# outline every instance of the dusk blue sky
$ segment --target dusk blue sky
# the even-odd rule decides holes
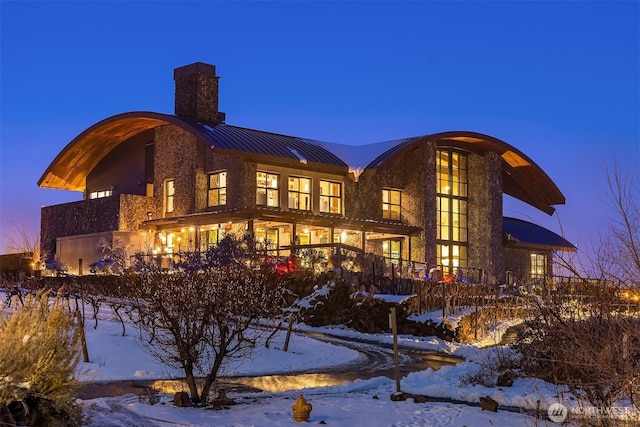
[[[1,46],[0,253],[8,252],[8,235],[15,235],[15,224],[34,231],[39,227],[40,206],[80,200],[82,194],[40,189],[36,183],[56,155],[77,135],[99,121],[118,113],[142,110],[169,113],[174,111],[173,68],[199,61],[216,65],[220,81],[220,109],[226,113],[228,124],[326,141],[356,145],[453,130],[477,131],[496,137],[522,150],[554,180],[567,199],[552,217],[506,196],[504,214],[532,221],[559,233],[583,249],[604,229],[607,213],[603,168],[615,157],[630,172],[640,168],[640,5],[639,1],[425,2],[308,2],[204,2],[136,1],[0,2]]]

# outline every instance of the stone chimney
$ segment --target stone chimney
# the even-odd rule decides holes
[[[196,119],[196,120],[213,124],[223,122],[225,117],[224,113],[218,111],[218,78],[215,74],[215,66],[199,62],[174,69],[175,91],[175,114],[179,116],[184,116]]]

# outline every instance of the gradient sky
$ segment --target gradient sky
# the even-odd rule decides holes
[[[220,77],[220,106],[229,124],[326,141],[358,145],[451,130],[470,130],[492,135],[518,148],[540,165],[566,196],[566,203],[552,217],[506,196],[504,214],[542,224],[584,249],[605,228],[607,213],[603,168],[615,159],[636,174],[640,166],[640,5],[639,1],[427,2],[356,1],[344,2],[299,1],[275,2],[177,2],[165,1],[108,2],[0,1],[0,95],[0,253],[8,252],[8,236],[15,236],[15,225],[34,232],[39,226],[40,206],[80,200],[82,194],[37,188],[37,181],[58,153],[77,135],[95,123],[118,113],[145,110],[173,114],[174,89],[173,68],[199,61],[214,64]]]

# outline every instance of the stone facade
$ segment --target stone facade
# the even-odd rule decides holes
[[[503,275],[502,266],[502,188],[501,159],[496,153],[488,152],[483,156],[473,155],[468,156],[469,203],[468,207],[469,233],[469,265],[478,268],[486,269],[487,273],[497,278]]]
[[[41,241],[45,252],[50,254],[55,253],[58,261],[73,269],[82,270],[78,265],[78,259],[84,259],[86,268],[88,262],[93,262],[97,261],[96,246],[102,240],[111,247],[119,241],[113,238],[114,233],[119,233],[125,237],[120,237],[120,244],[124,246],[134,245],[138,248],[143,248],[141,241],[145,240],[145,232],[139,232],[139,225],[148,218],[147,212],[153,212],[154,204],[153,199],[144,196],[128,194],[121,194],[108,197],[87,200],[45,207],[41,208]]]
[[[180,216],[196,212],[196,206],[206,206],[206,174],[204,170],[205,162],[205,153],[206,147],[196,139],[193,135],[182,129],[172,125],[157,126],[155,137],[154,170],[155,168],[154,184],[155,218]],[[164,193],[166,183],[169,179],[174,181],[175,195],[173,205],[173,212],[166,212]]]

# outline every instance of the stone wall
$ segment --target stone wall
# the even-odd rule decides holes
[[[469,239],[468,266],[485,269],[488,274],[498,278],[503,278],[502,255],[502,183],[501,160],[500,156],[493,152],[488,152],[483,156],[472,154],[468,156],[468,174],[469,190],[468,211]]]
[[[206,146],[196,139],[194,135],[174,125],[165,125],[156,128],[155,137],[154,170],[155,174],[154,181],[155,218],[181,216],[196,212],[196,206],[201,207],[206,206],[207,188],[208,188],[207,175],[204,170]],[[167,213],[164,208],[164,200],[165,182],[172,179],[174,183],[174,207],[173,212]]]
[[[347,184],[347,216],[385,221],[382,216],[382,192],[384,188],[398,189],[402,190],[401,209],[401,220],[403,224],[419,227],[424,230],[420,235],[411,237],[410,243],[411,259],[434,265],[436,259],[435,252],[436,218],[435,211],[435,159],[436,147],[434,143],[424,143],[373,171],[367,171],[361,174],[359,181]]]
[[[206,174],[214,172],[223,171],[227,171],[227,195],[226,206],[218,207],[213,207],[210,209],[228,209],[233,208],[240,209],[249,206],[246,193],[252,193],[255,204],[255,172],[253,175],[253,180],[251,181],[246,177],[249,173],[245,164],[240,156],[219,153],[215,153],[211,150],[207,150],[206,157]],[[197,208],[200,211],[208,208],[208,201],[205,196],[204,206],[198,205]],[[205,189],[205,194],[208,190],[208,183]],[[251,183],[253,183],[253,187],[251,189]]]
[[[114,196],[80,201],[44,207],[41,210],[41,241],[47,252],[55,252],[55,240],[64,237],[119,231],[138,231],[140,223],[147,219],[147,212],[151,212],[154,206],[154,201],[148,197],[136,195],[116,195]]]
[[[119,231],[139,231],[139,227],[141,223],[149,218],[148,213],[152,212],[152,219],[155,206],[155,200],[149,197],[130,194],[123,194],[119,196],[120,203],[119,214],[119,225],[117,229]]]

